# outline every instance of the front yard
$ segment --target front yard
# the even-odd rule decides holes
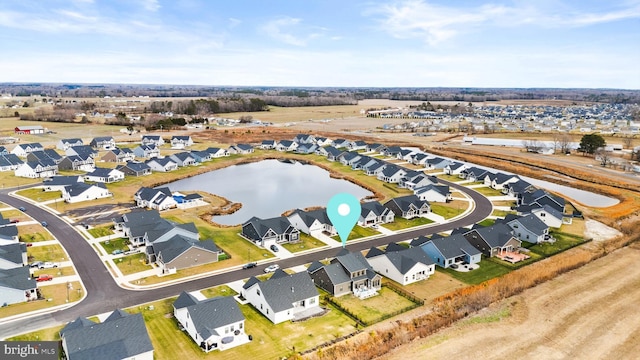
[[[363,227],[356,225],[352,230],[349,235],[347,241],[349,241],[361,238],[375,235],[380,234],[379,232],[371,228],[367,227]],[[331,238],[337,241],[341,241],[340,237],[337,235]]]
[[[67,256],[63,249],[60,245],[46,245],[42,246],[36,246],[28,247],[27,251],[29,262],[37,261],[50,262],[60,262],[68,260]]]
[[[461,214],[466,210],[469,205],[469,202],[461,200],[454,200],[447,203],[430,203],[431,212],[438,215],[442,216],[446,219],[452,218]]]
[[[476,187],[472,189],[488,197],[493,196],[505,196],[499,191],[487,186],[483,187]]]
[[[300,233],[300,237],[301,241],[297,243],[285,243],[281,246],[293,253],[303,251],[320,247],[326,246],[325,243],[311,236],[304,233]]]
[[[60,305],[65,304],[67,299],[67,292],[69,295],[69,302],[73,302],[77,301],[82,297],[83,291],[79,282],[75,281],[70,283],[73,288],[67,291],[67,284],[58,284],[39,287],[43,300],[39,300],[0,307],[0,318],[6,317],[10,316],[48,308]],[[51,299],[51,301],[47,301],[46,299]],[[46,339],[40,338],[41,341]]]
[[[557,231],[550,231],[551,235],[556,239],[555,243],[551,243],[531,244],[523,242],[523,246],[536,253],[546,257],[553,255],[585,242],[584,238],[578,235]]]
[[[383,227],[393,231],[398,230],[405,229],[417,226],[426,225],[434,222],[429,219],[423,217],[419,217],[412,219],[407,219],[400,217],[396,217],[393,223],[384,224]]]
[[[19,240],[23,242],[30,242],[28,243],[44,241],[53,240],[54,238],[51,233],[39,224],[30,224],[28,225],[21,225],[17,226]]]
[[[129,240],[126,238],[116,238],[114,239],[101,242],[100,243],[100,244],[103,248],[107,254],[111,254],[116,250],[122,250],[123,252],[129,250],[128,243],[129,245]]]
[[[42,202],[57,199],[61,199],[61,191],[53,191],[45,192],[42,188],[36,187],[35,188],[31,188],[18,191],[15,193],[17,194],[30,199],[38,202]]]
[[[92,228],[86,231],[95,238],[98,238],[106,236],[113,235],[114,234],[113,227],[112,225],[109,225],[105,226],[101,226]]]
[[[116,265],[121,272],[125,275],[131,274],[152,269],[150,265],[146,264],[146,253],[136,253],[138,254],[129,255],[122,257],[117,258],[113,260]]]

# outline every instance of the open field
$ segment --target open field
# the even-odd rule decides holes
[[[433,335],[398,348],[380,358],[385,360],[398,359],[436,358],[483,359],[524,358],[531,359],[634,359],[640,349],[637,335],[640,331],[640,312],[634,310],[640,294],[640,267],[636,266],[640,259],[640,249],[637,244],[619,250],[580,268],[493,305],[466,321],[462,321]]]

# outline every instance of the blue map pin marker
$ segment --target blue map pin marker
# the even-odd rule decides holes
[[[345,193],[339,193],[330,199],[327,206],[327,214],[334,227],[335,227],[341,239],[343,248],[345,247],[349,234],[356,224],[361,214],[361,206],[359,200],[351,194]]]

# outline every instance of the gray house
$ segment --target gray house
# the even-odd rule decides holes
[[[495,223],[494,225],[483,227],[477,227],[464,234],[465,238],[475,247],[483,253],[487,257],[492,257],[504,252],[513,252],[521,246],[521,241],[514,236],[511,228],[507,225],[503,223]]]
[[[467,241],[463,234],[453,234],[447,237],[443,237],[434,235],[431,239],[422,237],[423,242],[421,246],[424,251],[433,259],[436,264],[444,268],[449,268],[452,264],[466,262],[469,264],[475,264],[480,262],[482,253]],[[415,239],[419,241],[412,241],[412,246],[414,246],[422,240]]]
[[[63,350],[68,360],[79,360],[90,359],[95,360],[122,359],[153,360],[154,351],[141,313],[130,314],[118,309],[113,312],[101,323],[97,323],[82,317],[78,318],[74,321],[67,324],[60,332]]]
[[[346,249],[341,249],[335,258],[331,260],[330,264],[324,265],[317,261],[314,261],[307,270],[316,285],[335,296],[340,296],[351,293],[356,296],[362,299],[376,295],[381,286],[381,276],[376,273],[364,257],[360,252],[350,252]]]
[[[300,241],[300,232],[297,228],[293,226],[287,218],[283,216],[279,217],[264,219],[253,217],[242,225],[242,236],[260,246],[267,248],[277,243],[294,243]]]
[[[364,227],[371,226],[393,222],[395,218],[394,212],[377,201],[373,201],[371,202],[366,202],[361,204],[361,214],[357,224]]]
[[[35,279],[31,278],[30,272],[28,267],[15,267],[17,268],[5,269],[0,269],[0,306],[4,306],[12,304],[35,300],[38,298],[37,287],[37,283]]]
[[[398,197],[390,200],[385,203],[384,206],[391,210],[397,216],[402,217],[406,219],[411,219],[429,213],[430,209],[429,203],[425,200],[421,200],[418,196],[414,195],[407,195],[405,196]]]
[[[549,226],[532,213],[524,216],[518,216],[513,214],[509,214],[501,221],[508,225],[512,229],[514,234],[519,240],[528,242],[529,243],[539,243],[547,241],[551,238],[549,234]]]
[[[160,155],[160,151],[158,147],[156,145],[152,144],[149,144],[145,145],[141,145],[133,149],[133,152],[136,157],[149,159],[158,157]]]

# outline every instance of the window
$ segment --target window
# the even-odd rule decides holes
[[[260,290],[258,289],[256,289],[256,292],[259,297],[260,295]]]
[[[309,304],[314,304],[316,303],[316,299],[315,298],[311,298],[309,301]]]

